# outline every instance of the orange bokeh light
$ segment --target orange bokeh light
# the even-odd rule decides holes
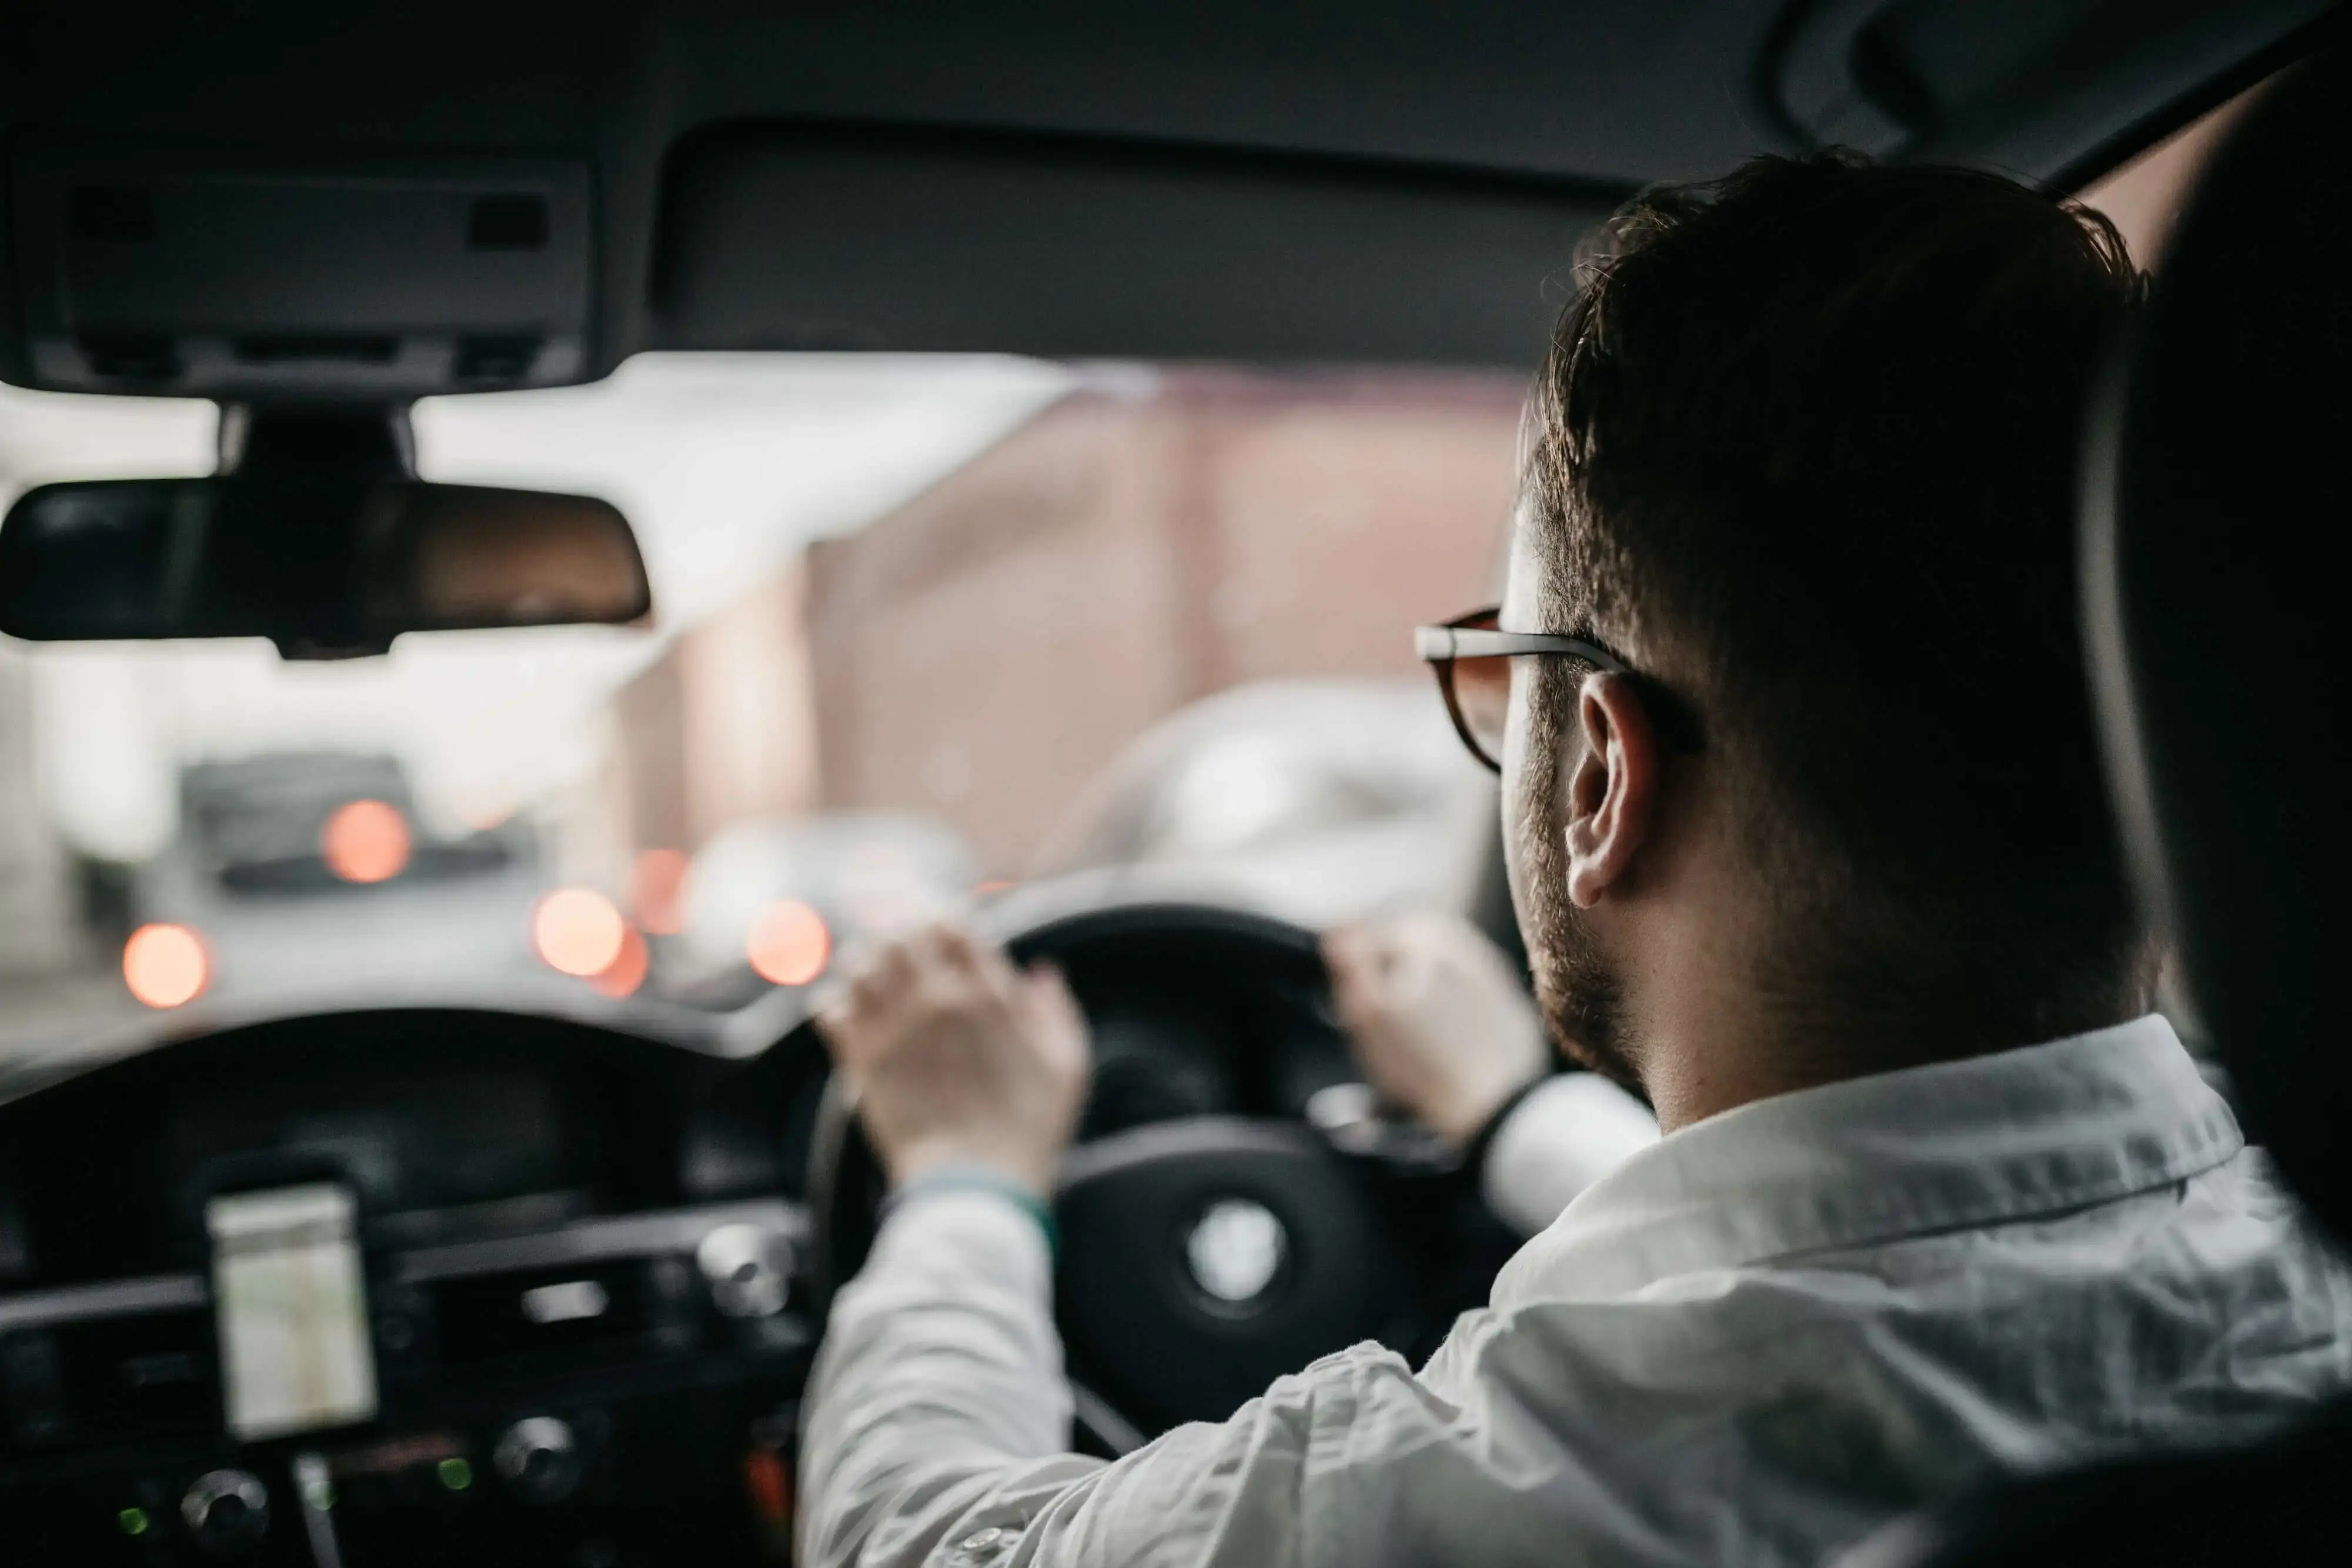
[[[593,890],[574,888],[550,893],[539,902],[532,915],[531,932],[534,949],[546,964],[562,973],[584,978],[597,977],[613,967],[622,955],[629,932],[621,915],[610,899]]]
[[[649,970],[649,951],[644,937],[633,927],[625,927],[621,949],[610,965],[593,977],[592,982],[598,991],[615,999],[632,996],[643,984]]]
[[[492,833],[504,826],[514,817],[511,808],[499,804],[478,804],[462,813],[462,820],[469,830],[478,833]]]
[[[767,981],[779,986],[805,986],[824,973],[831,955],[832,936],[821,914],[804,902],[785,900],[768,904],[752,922],[747,937],[746,953],[752,969]]]
[[[345,803],[329,817],[320,834],[320,854],[331,871],[338,877],[355,883],[374,883],[388,880],[407,867],[413,845],[408,823],[398,809],[383,800],[361,800]]]
[[[160,922],[141,926],[127,939],[121,965],[125,982],[136,1000],[152,1009],[166,1009],[184,1005],[203,993],[210,979],[210,957],[201,938],[191,927]]]
[[[685,852],[675,849],[659,848],[644,851],[635,860],[633,879],[632,902],[636,920],[646,932],[659,936],[677,936],[683,928],[684,919],[681,896],[689,862]]]

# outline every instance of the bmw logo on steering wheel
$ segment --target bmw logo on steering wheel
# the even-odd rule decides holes
[[[1288,1235],[1279,1218],[1263,1205],[1248,1198],[1228,1197],[1214,1201],[1200,1214],[1184,1239],[1187,1274],[1213,1310],[1224,1313],[1248,1312],[1259,1307],[1274,1287],[1289,1255]]]

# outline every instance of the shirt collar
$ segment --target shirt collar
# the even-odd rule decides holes
[[[1588,1188],[1504,1270],[1493,1297],[1496,1307],[1624,1296],[1675,1274],[1739,1266],[1795,1253],[1868,1245],[1931,1231],[1978,1227],[2107,1201],[2181,1179],[2233,1157],[2244,1142],[2231,1111],[2205,1082],[2167,1020],[2155,1015],[2044,1044],[1855,1079],[1758,1101],[1675,1131]]]

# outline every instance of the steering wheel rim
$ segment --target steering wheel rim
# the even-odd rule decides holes
[[[1054,1197],[1064,1244],[1056,1266],[1056,1320],[1068,1344],[1081,1402],[1108,1418],[1088,1427],[1142,1433],[1181,1420],[1219,1415],[1315,1356],[1376,1333],[1394,1309],[1394,1268],[1387,1230],[1361,1169],[1295,1119],[1192,1115],[1112,1134],[1075,1146]],[[1082,912],[1008,935],[1007,950],[1023,964],[1139,941],[1195,940],[1253,955],[1266,982],[1310,986],[1318,1001],[1328,982],[1316,936],[1301,928],[1253,913],[1209,904],[1153,904]],[[818,1313],[829,1312],[833,1293],[862,1266],[874,1237],[885,1182],[839,1079],[828,1075],[813,1138],[807,1187],[812,1220],[808,1286]],[[1200,1283],[1201,1262],[1189,1253],[1212,1218],[1242,1243],[1242,1279],[1214,1278],[1218,1290],[1247,1298],[1230,1301]],[[1109,1360],[1108,1381],[1146,1407],[1141,1419],[1079,1378],[1089,1360]],[[1159,1354],[1121,1356],[1105,1343],[1111,1323],[1130,1333],[1160,1335]],[[1271,1270],[1249,1267],[1250,1255],[1269,1233],[1278,1239]]]

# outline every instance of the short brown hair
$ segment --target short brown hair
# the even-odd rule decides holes
[[[1718,183],[1651,191],[1622,209],[1580,262],[1580,294],[1562,317],[1533,404],[1528,490],[1548,627],[1620,643],[1689,708],[1743,792],[1742,821],[1775,891],[1780,972],[1793,1009],[1916,1022],[1924,1009],[1969,1040],[2023,1041],[2104,1023],[2144,1005],[2147,948],[2108,815],[2078,641],[2073,514],[2080,424],[2100,355],[2145,288],[2105,219],[1994,175],[1948,168],[1885,168],[1829,157],[1756,160]],[[1544,701],[1571,701],[1573,673],[1552,673]]]

